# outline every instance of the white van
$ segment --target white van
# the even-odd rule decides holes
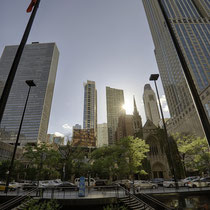
[[[90,183],[89,186],[95,186],[95,179],[91,178],[89,178],[90,180],[89,179]],[[74,182],[76,186],[80,187],[79,186],[80,178],[75,178],[75,182]],[[85,178],[85,186],[88,186],[88,178]]]

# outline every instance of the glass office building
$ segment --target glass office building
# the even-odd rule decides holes
[[[115,143],[116,139],[116,133],[118,125],[119,117],[123,115],[125,115],[125,109],[123,109],[124,101],[124,94],[123,90],[107,87],[106,88],[106,94],[107,112],[107,119],[108,137],[108,144],[110,145]]]
[[[20,145],[33,144],[40,142],[46,141],[47,132],[52,100],[57,68],[59,53],[55,43],[45,43],[41,44],[37,43],[33,43],[25,46],[17,71],[11,90],[7,103],[1,124],[0,141],[3,141],[7,143],[14,144],[16,139],[17,131],[18,131],[25,103],[29,87],[25,82],[27,80],[33,80],[37,87],[32,87],[31,90],[27,106],[21,131],[20,139],[19,141]],[[0,96],[1,96],[3,88],[10,70],[18,46],[6,46],[0,60]]]
[[[167,100],[171,117],[171,123],[168,129],[172,132],[178,132],[193,133],[199,136],[204,136],[197,113],[194,107],[191,95],[175,48],[159,4],[161,2],[178,41],[184,56],[205,109],[208,117],[210,120],[210,87],[209,48],[209,16],[210,4],[208,0],[159,0],[143,0],[143,2],[150,27],[155,47],[155,54],[160,74]]]

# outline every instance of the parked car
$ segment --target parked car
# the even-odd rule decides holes
[[[163,182],[163,187],[172,188],[176,186],[175,183],[174,179],[170,180],[167,180]],[[178,180],[177,183],[179,187],[184,187],[184,182],[183,182],[180,180]]]
[[[157,189],[158,188],[158,184],[152,183],[148,181],[142,180],[135,180],[134,182],[134,186],[138,193],[141,189]]]
[[[89,182],[89,186],[95,186],[95,181],[96,183],[95,179],[91,178],[90,177],[88,181],[88,178],[85,178],[85,186],[88,186],[88,182]],[[79,186],[80,178],[76,178],[74,184],[75,182],[75,185]]]
[[[94,189],[100,190],[103,189],[108,189],[106,190],[111,189],[112,189],[116,187],[117,186],[113,184],[109,184],[109,181],[106,179],[99,179],[97,180],[96,180]]]
[[[27,183],[22,186],[22,189],[25,190],[29,190],[37,188],[37,182],[30,182],[32,183]]]
[[[155,178],[151,180],[151,183],[157,184],[159,186],[163,186],[164,179],[162,178]]]
[[[6,184],[5,183],[1,183],[0,186],[0,191],[4,191],[6,187]],[[13,185],[9,184],[8,189],[8,191],[15,191],[16,189]]]
[[[70,182],[66,181],[63,182],[56,186],[57,189],[60,189],[64,191],[64,190],[67,191],[67,190],[72,191],[78,191],[79,190],[78,186],[77,186],[74,184]]]
[[[189,185],[187,186],[191,188],[200,187],[210,187],[210,177],[206,177],[206,178],[197,179],[195,180],[189,181],[187,185]]]
[[[112,183],[115,185],[119,185],[125,188],[130,188],[133,184],[133,182],[128,179],[125,179],[121,180],[117,180]]]
[[[49,180],[39,181],[39,187],[44,188],[51,188],[56,187],[62,183],[63,182],[59,179],[55,179],[57,180]]]
[[[188,186],[188,182],[195,180],[197,180],[201,178],[198,176],[189,176],[191,177],[186,177],[186,178],[181,180],[184,184],[184,186]]]
[[[22,187],[24,183],[14,182],[10,182],[11,185],[17,189],[17,188],[21,188]]]

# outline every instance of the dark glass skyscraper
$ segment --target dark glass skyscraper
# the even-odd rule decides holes
[[[177,132],[194,133],[199,136],[203,136],[201,125],[196,111],[194,107],[191,95],[174,45],[159,4],[159,0],[143,0],[144,5],[151,31],[155,47],[155,54],[168,104],[171,117],[171,124],[168,129],[172,132]],[[207,0],[160,0],[168,17],[186,61],[191,74],[209,119],[210,119],[210,75],[209,60],[210,62],[209,51],[210,48],[209,43],[209,20],[210,2]]]
[[[34,80],[36,87],[31,88],[31,90],[27,106],[21,131],[20,142],[19,140],[20,145],[24,145],[28,143],[34,144],[45,141],[46,139],[47,132],[52,100],[54,87],[58,61],[59,53],[55,43],[45,43],[41,44],[37,43],[33,43],[25,46],[10,93],[4,114],[1,124],[0,136],[0,140],[9,143],[13,144],[15,141],[27,95],[28,87],[25,82],[27,80]],[[6,46],[0,60],[0,97],[10,69],[18,46]]]

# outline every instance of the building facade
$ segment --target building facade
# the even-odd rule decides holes
[[[87,83],[84,83],[84,107],[83,124],[83,128],[86,129],[94,129],[96,136],[97,128],[97,91],[95,86],[95,82],[93,81],[87,81]]]
[[[12,158],[13,153],[14,149],[14,146],[1,141],[0,142],[0,161],[9,160],[13,159]],[[15,156],[15,159],[21,159],[21,158],[23,154],[23,149],[21,148],[17,148]]]
[[[123,109],[124,101],[124,95],[123,90],[106,87],[106,93],[107,111],[107,118],[108,136],[108,144],[114,144],[116,140],[115,135],[116,137],[115,133],[117,129],[118,125],[118,120],[121,115],[125,115],[125,110]]]
[[[150,85],[151,84],[146,84],[144,87],[143,99],[145,111],[147,121],[148,119],[154,123],[154,125],[158,126],[160,121],[160,116],[158,108],[156,96]]]
[[[168,128],[170,132],[182,132],[194,134],[198,136],[204,136],[203,130],[189,90],[178,55],[173,42],[159,3],[161,2],[164,10],[167,16],[183,54],[205,109],[208,117],[210,120],[210,87],[209,48],[209,33],[208,29],[209,25],[209,1],[203,0],[170,0],[172,1],[164,0],[143,0],[143,2],[150,27],[155,47],[155,54],[159,70],[171,116],[170,125]]]
[[[134,97],[134,108],[133,115],[123,115],[119,117],[117,130],[116,131],[116,140],[119,140],[124,137],[128,136],[132,136],[141,138],[143,137],[142,130],[142,120],[137,109],[136,103]]]
[[[59,54],[58,50],[55,43],[45,43],[41,44],[37,43],[33,43],[25,46],[10,93],[1,124],[1,129],[11,134],[10,138],[5,138],[1,136],[1,140],[7,143],[14,144],[19,127],[29,87],[25,83],[26,80],[33,80],[37,87],[32,87],[31,90],[27,106],[21,131],[21,136],[19,140],[20,145],[33,144],[46,141],[47,132],[52,100]],[[0,97],[1,95],[15,55],[18,46],[6,46],[0,60]]]
[[[72,140],[71,145],[77,147],[94,148],[96,147],[96,138],[94,129],[93,128],[91,129],[76,129],[74,130]]]
[[[76,129],[82,129],[82,126],[80,124],[76,124],[73,126],[73,130]]]
[[[155,126],[153,122],[149,120],[148,119],[143,127],[143,138],[150,147],[150,150],[148,154],[147,155],[147,159],[149,160],[150,166],[150,178],[154,179],[155,178],[161,178],[168,179],[171,175],[168,160],[165,149],[165,144],[164,136],[162,137],[158,135],[159,133],[159,129]]]
[[[108,144],[108,134],[107,123],[102,123],[104,124],[98,124],[97,127],[97,147],[107,146]]]
[[[58,136],[54,134],[47,134],[47,139],[46,143],[49,144],[64,145],[64,136]]]
[[[136,106],[135,99],[134,100],[134,110],[133,115],[124,115],[119,117],[118,127],[116,132],[116,136],[117,140],[121,140],[120,139],[128,136],[132,136],[137,137],[141,139],[144,139],[149,146],[150,146],[150,150],[147,155],[147,160],[144,160],[143,164],[143,169],[147,172],[150,179],[155,178],[163,178],[168,179],[170,176],[170,171],[169,167],[168,160],[165,150],[165,144],[164,137],[163,137],[159,135],[160,129],[156,126],[154,124],[151,120],[147,120],[144,126],[142,126],[141,116],[139,114]]]

